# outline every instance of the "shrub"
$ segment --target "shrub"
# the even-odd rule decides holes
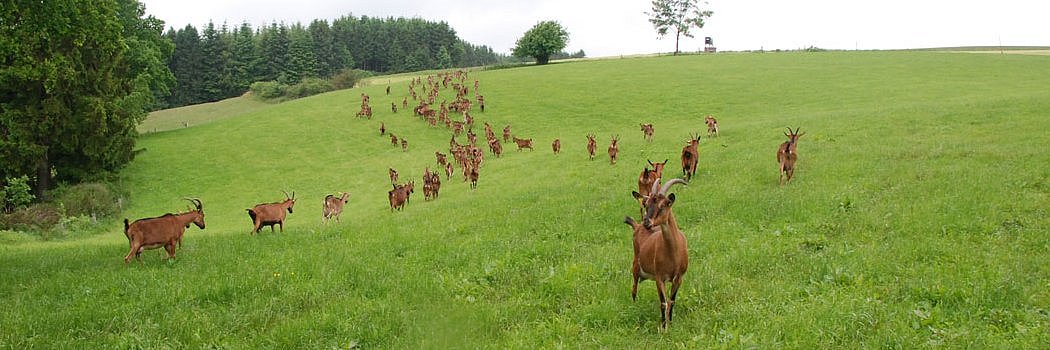
[[[333,84],[327,80],[318,78],[305,78],[300,83],[290,86],[286,89],[285,98],[293,99],[310,96],[334,90],[333,89]]]
[[[38,203],[16,211],[6,214],[0,215],[0,230],[29,231],[48,231],[62,220],[62,214],[60,209],[52,203]]]
[[[372,73],[364,70],[344,69],[333,75],[331,79],[331,85],[335,90],[353,88],[358,82],[365,78],[372,76]]]
[[[0,198],[2,198],[2,202],[0,202],[0,210],[6,213],[10,213],[16,209],[23,207],[31,203],[35,198],[30,187],[28,176],[23,175],[22,177],[7,178],[4,185],[0,190]]]
[[[253,95],[265,100],[269,100],[278,99],[284,96],[285,92],[286,86],[277,82],[271,81],[267,81],[265,82],[256,82],[251,84],[250,90]]]
[[[57,202],[64,210],[65,215],[71,217],[82,216],[95,218],[102,217],[107,217],[119,213],[121,209],[117,197],[114,193],[106,184],[100,183],[83,183],[60,189],[55,197]]]

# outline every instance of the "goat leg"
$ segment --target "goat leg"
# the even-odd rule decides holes
[[[667,301],[665,290],[665,284],[662,278],[658,277],[655,281],[657,285],[657,290],[660,301],[661,319],[661,324],[660,328],[663,332],[667,330],[668,322],[668,315],[669,305]]]
[[[673,308],[676,301],[676,296],[679,289],[682,283],[682,276],[678,274],[672,281],[672,285],[670,299],[670,303],[668,309],[668,315],[667,322],[671,324],[673,317]]]

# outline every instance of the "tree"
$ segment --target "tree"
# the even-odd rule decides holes
[[[537,24],[533,27],[517,40],[516,45],[512,52],[513,55],[521,58],[530,57],[534,57],[538,65],[548,64],[550,56],[559,52],[564,49],[568,41],[568,33],[557,21],[544,21]]]
[[[196,28],[188,24],[186,27],[168,34],[175,46],[169,65],[170,71],[176,76],[177,86],[172,93],[169,100],[172,105],[177,106],[187,105],[200,103],[205,101],[205,83],[210,79],[205,74],[205,62],[201,48],[201,40]]]
[[[43,200],[54,179],[80,181],[99,172],[116,170],[132,160],[137,125],[144,118],[158,91],[168,87],[164,40],[161,36],[162,22],[151,17],[143,18],[144,6],[133,0],[16,0],[6,2],[0,9],[0,88],[0,178],[35,176],[35,196]]]
[[[660,38],[664,37],[673,30],[675,34],[675,49],[674,54],[679,53],[679,45],[680,37],[683,36],[690,38],[694,37],[690,31],[693,26],[701,30],[704,25],[704,19],[709,17],[714,13],[709,10],[701,10],[699,4],[699,0],[652,0],[652,12],[646,12],[650,17],[649,21],[653,24]]]

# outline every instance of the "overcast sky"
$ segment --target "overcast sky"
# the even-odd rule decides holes
[[[860,0],[710,0],[707,7],[715,12],[702,30],[695,32],[696,39],[682,38],[682,51],[694,51],[703,47],[703,36],[712,36],[720,50],[795,49],[813,46],[830,49],[883,49],[986,45],[1050,45],[1050,2],[1039,0]],[[462,39],[477,45],[486,45],[501,53],[509,53],[520,36],[540,20],[559,21],[571,33],[566,51],[584,50],[589,57],[668,52],[674,49],[673,35],[659,40],[645,13],[651,6],[650,0],[465,0],[461,1],[395,0],[142,0],[148,13],[165,21],[169,27],[181,28],[190,23],[199,29],[210,20],[234,26],[246,21],[256,27],[272,22],[307,23],[314,19],[332,20],[345,15],[384,17],[415,17],[448,23]]]

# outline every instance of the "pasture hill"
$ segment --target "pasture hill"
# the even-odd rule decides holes
[[[929,52],[790,52],[609,59],[471,72],[486,100],[486,111],[472,110],[480,139],[485,121],[499,131],[509,123],[515,136],[534,139],[535,150],[515,151],[510,142],[499,159],[486,152],[477,189],[471,191],[458,172],[445,180],[437,200],[425,201],[420,193],[424,169],[436,170],[434,151],[448,154],[450,131],[428,126],[409,110],[389,111],[408,94],[408,80],[368,85],[239,112],[233,108],[181,128],[144,135],[139,143],[144,150],[122,175],[131,193],[124,215],[133,219],[182,210],[185,196],[202,199],[207,229],[188,228],[176,260],[165,262],[162,250],[145,251],[142,263],[122,263],[129,245],[115,219],[109,233],[59,242],[0,242],[0,348],[119,348],[554,348],[558,347],[805,348],[1041,348],[1050,342],[1050,236],[1046,235],[1050,162],[1050,57]],[[630,299],[632,243],[625,216],[641,219],[632,192],[645,162],[669,160],[665,178],[682,175],[677,159],[690,133],[703,133],[707,114],[719,118],[721,137],[700,139],[698,171],[688,185],[675,187],[674,213],[688,241],[690,261],[669,331],[662,333],[655,284],[642,282],[635,302]],[[266,229],[252,237],[246,207],[283,199],[282,191],[295,192],[298,199],[282,233]],[[775,154],[786,127],[801,127],[795,179],[779,187]],[[390,211],[388,167],[398,169],[402,181],[414,180],[418,190],[403,211]],[[321,224],[322,198],[338,191],[351,192],[341,223]],[[604,150],[613,136],[621,136],[619,161],[611,166]],[[355,118],[363,93],[371,96],[374,119]],[[380,124],[410,144],[405,152],[379,133]],[[585,135],[598,135],[598,158],[588,161]],[[654,141],[644,141],[639,123],[654,123]],[[548,145],[560,137],[563,153],[554,155]]]

